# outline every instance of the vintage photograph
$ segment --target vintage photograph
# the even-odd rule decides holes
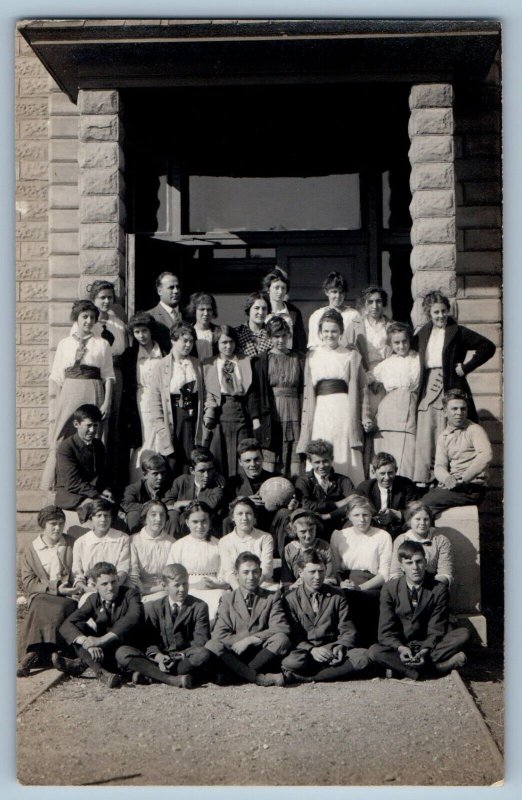
[[[345,19],[26,19],[16,22],[15,36],[17,574],[17,778],[31,786],[493,786],[504,777],[504,601],[502,304],[502,28],[496,19]]]

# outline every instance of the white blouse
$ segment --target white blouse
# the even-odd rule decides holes
[[[330,545],[334,561],[335,571],[352,570],[361,570],[368,571],[375,575],[381,574],[386,582],[388,580],[392,553],[392,540],[390,534],[386,531],[372,526],[366,533],[361,533],[350,527],[332,533]]]
[[[123,321],[111,310],[108,310],[108,320],[100,320],[96,322],[93,328],[93,333],[97,336],[101,336],[104,324],[109,332],[114,336],[114,340],[110,348],[112,356],[118,356],[123,353],[127,346],[127,336],[126,327]]]
[[[321,318],[325,311],[330,309],[330,306],[325,306],[318,309],[312,313],[309,319],[308,349],[322,345],[322,341],[319,334],[319,325]],[[360,321],[360,316],[356,309],[350,307],[346,307],[340,312],[343,319],[344,325],[344,332],[341,337],[340,342],[344,347],[348,344],[347,331],[349,325],[356,321]]]
[[[314,387],[320,380],[327,379],[341,379],[346,381],[352,360],[353,350],[348,350],[343,347],[339,347],[332,349],[326,346],[315,348],[309,359],[312,380]]]
[[[72,569],[76,583],[79,579],[86,580],[86,574],[97,562],[104,561],[114,564],[118,573],[128,574],[130,567],[130,538],[126,533],[110,528],[106,535],[100,538],[92,530],[80,536],[75,542],[73,548],[73,560]]]
[[[110,345],[104,339],[93,335],[87,339],[85,352],[81,360],[81,364],[100,368],[101,380],[115,379]],[[58,343],[50,375],[50,379],[59,386],[62,386],[65,380],[65,370],[74,365],[77,351],[80,345],[78,340],[69,335]],[[78,330],[75,324],[71,330],[71,334]]]
[[[420,363],[418,353],[410,351],[405,357],[393,354],[373,367],[372,373],[376,380],[383,384],[386,392],[390,392],[395,389],[402,388],[406,388],[413,392],[418,390],[420,375]]]
[[[187,570],[189,574],[189,579],[193,578],[197,579],[202,576],[217,577],[220,566],[220,560],[218,544],[218,539],[212,536],[209,540],[201,540],[189,535],[183,537],[172,544],[170,550],[167,563],[181,563]]]
[[[32,545],[43,568],[47,574],[50,581],[55,581],[60,578],[62,571],[62,566],[59,557],[59,548],[65,548],[65,541],[62,536],[55,546],[50,546],[45,543],[41,535],[39,535],[33,540]]]
[[[390,351],[387,339],[387,331],[388,319],[384,318],[376,322],[372,322],[367,316],[364,321],[365,334],[366,338],[370,365],[381,361],[389,355]]]
[[[130,563],[129,580],[132,585],[140,589],[142,594],[148,594],[156,584],[160,583],[163,569],[169,563],[168,558],[173,539],[163,532],[159,536],[153,537],[144,528],[130,537]]]
[[[428,340],[425,359],[426,359],[426,367],[430,369],[437,368],[442,368],[443,364],[442,362],[445,332],[445,328],[441,328],[433,327],[432,331]]]
[[[137,389],[148,389],[150,385],[150,381],[154,367],[158,360],[163,358],[159,345],[155,342],[152,349],[149,353],[142,345],[139,346],[136,365]]]
[[[170,383],[170,394],[180,394],[181,387],[192,381],[196,382],[196,375],[191,362],[188,358],[177,361],[173,359],[173,364],[172,375]]]
[[[220,539],[218,545],[221,564],[220,569],[220,579],[230,584],[233,588],[237,588],[238,584],[235,574],[235,562],[238,555],[243,552],[250,552],[255,554],[261,559],[262,579],[263,583],[272,580],[273,570],[273,552],[274,540],[270,534],[254,528],[250,534],[243,538],[239,537],[235,529]]]
[[[229,359],[225,359],[219,356],[216,362],[217,370],[221,392],[225,394],[243,395],[244,391],[237,357],[234,356]],[[225,361],[230,361],[234,364],[233,385],[229,385],[225,380],[223,374],[223,370]]]

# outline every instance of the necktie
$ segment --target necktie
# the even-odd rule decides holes
[[[105,339],[111,347],[113,345],[115,338],[111,331],[108,330],[105,323],[101,323],[102,327],[101,338]]]
[[[72,336],[78,343],[78,347],[75,354],[74,361],[74,366],[79,365],[86,351],[87,347],[87,343],[91,336],[91,335],[83,338],[79,337],[76,333],[73,333]]]
[[[104,608],[106,613],[108,626],[112,623],[112,612],[113,604],[109,602],[104,602]]]
[[[391,489],[388,489],[387,492],[387,498],[386,502],[387,504],[386,506],[389,510],[392,506],[392,496]]]
[[[312,609],[316,615],[319,611],[319,593],[315,592],[311,594],[311,601]]]
[[[234,370],[235,372],[234,362],[230,360],[225,360],[223,366],[223,379],[227,387],[232,390],[234,387]]]
[[[172,622],[173,621],[174,623],[176,619],[179,611],[177,604],[174,604],[171,609]]]
[[[247,610],[251,613],[254,603],[255,599],[255,595],[252,591],[247,594],[246,600],[246,604]]]
[[[413,609],[415,609],[418,605],[418,591],[416,587],[411,588],[411,604]]]

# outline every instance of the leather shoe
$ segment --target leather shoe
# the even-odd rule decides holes
[[[277,686],[282,687],[285,685],[285,681],[284,677],[282,673],[276,674],[258,674],[255,681],[256,685],[261,686]]]
[[[122,683],[122,679],[118,674],[112,673],[104,669],[100,669],[100,671],[97,675],[99,681],[105,684],[108,688],[112,689],[120,687]]]
[[[133,685],[149,685],[153,683],[152,679],[145,675],[135,670],[132,674],[131,681]]]
[[[53,666],[58,670],[70,676],[77,677],[82,675],[86,668],[85,664],[80,658],[72,659],[66,657],[57,652],[54,652],[51,658]]]
[[[39,652],[31,651],[27,653],[22,659],[16,673],[17,677],[28,677],[30,673],[30,670],[36,668],[41,665]]]
[[[458,669],[462,667],[466,664],[467,659],[465,653],[460,651],[448,659],[440,662],[434,663],[434,666],[437,671],[443,673],[448,672],[454,669]]]

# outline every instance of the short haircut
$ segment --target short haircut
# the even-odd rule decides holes
[[[323,283],[322,288],[325,293],[331,290],[335,290],[342,291],[345,295],[348,291],[348,286],[347,282],[345,278],[341,273],[336,271],[331,271],[327,276]]]
[[[113,303],[116,299],[116,294],[114,284],[106,280],[102,280],[98,279],[93,282],[88,289],[90,299],[94,302],[94,301],[101,291],[106,290],[111,290],[113,297]]]
[[[323,553],[314,548],[310,550],[301,551],[297,557],[295,562],[298,569],[302,569],[309,563],[326,567],[326,560]]]
[[[384,307],[386,307],[388,303],[388,295],[386,291],[381,287],[377,285],[370,285],[364,289],[360,292],[358,300],[358,304],[360,308],[364,308],[370,295],[375,293],[379,293]]]
[[[399,562],[406,558],[410,558],[416,554],[421,554],[425,558],[426,558],[424,549],[422,543],[417,541],[411,540],[406,540],[402,542],[397,551],[397,557]]]
[[[163,568],[161,577],[163,582],[166,583],[170,580],[175,580],[179,578],[186,580],[188,580],[188,572],[184,565],[177,563],[168,564]]]
[[[347,516],[356,508],[365,508],[368,510],[372,517],[376,515],[376,511],[372,504],[366,497],[358,495],[354,495],[349,501],[346,508],[346,512]]]
[[[146,521],[146,518],[149,510],[154,507],[157,506],[162,508],[165,514],[166,520],[168,516],[168,510],[164,502],[158,499],[154,500],[150,500],[143,504],[140,513],[140,521],[143,525]]]
[[[169,334],[171,341],[175,341],[179,340],[182,336],[186,335],[190,336],[195,341],[195,333],[193,327],[185,323],[175,323],[170,329]]]
[[[334,453],[333,444],[323,439],[316,439],[310,441],[306,447],[305,452],[307,456],[319,456],[326,457],[333,461]]]
[[[102,561],[96,563],[90,568],[89,573],[90,578],[95,581],[102,575],[106,574],[109,575],[117,575],[117,570],[115,565],[109,562]]]
[[[434,518],[434,514],[431,508],[424,503],[420,500],[415,500],[409,502],[406,506],[404,513],[404,521],[407,525],[415,514],[421,511],[425,511],[428,515],[430,519],[430,525],[433,525]]]
[[[54,520],[60,520],[65,522],[66,516],[64,512],[60,507],[53,505],[48,505],[41,509],[38,514],[37,519],[38,526],[43,530],[45,527],[47,522]]]
[[[446,409],[448,404],[452,400],[460,400],[465,401],[469,409],[469,396],[464,390],[457,388],[453,388],[444,393],[442,400],[443,409]]]
[[[128,323],[128,329],[132,335],[137,327],[145,327],[149,329],[152,333],[154,329],[154,321],[152,316],[148,312],[142,311],[137,311],[131,318]]]
[[[261,300],[265,302],[268,310],[269,306],[269,299],[266,294],[267,293],[256,291],[258,292],[253,292],[246,298],[244,306],[244,310],[247,317],[249,316],[251,308],[257,300]]]
[[[100,409],[95,404],[83,404],[75,410],[72,416],[73,421],[80,423],[86,419],[89,419],[97,423],[101,422],[102,417]]]
[[[164,278],[168,276],[171,276],[179,279],[177,275],[171,271],[169,269],[168,271],[164,271],[159,275],[158,276],[155,283],[157,290],[161,287],[163,279]]]
[[[93,516],[100,511],[110,511],[112,516],[114,509],[113,504],[105,498],[98,498],[100,499],[93,500],[88,507],[87,515],[87,519],[92,519]]]
[[[408,336],[410,347],[413,339],[413,332],[410,326],[404,323],[398,322],[391,322],[387,327],[387,334],[388,344],[390,344],[392,335],[399,333],[404,333]]]
[[[223,324],[217,326],[214,332],[214,341],[217,343],[222,336],[230,337],[234,342],[236,351],[239,347],[239,341],[237,332],[235,328],[227,324]]]
[[[325,310],[321,317],[319,321],[319,332],[322,332],[323,325],[328,322],[332,323],[336,323],[340,329],[341,335],[344,331],[344,322],[341,314],[335,309],[330,308]]]
[[[151,471],[161,471],[167,473],[168,471],[168,466],[165,458],[161,455],[159,453],[148,451],[140,461],[140,465],[144,476]]]
[[[254,502],[247,496],[236,497],[229,505],[229,511],[230,515],[232,515],[236,507],[240,505],[247,505],[255,514],[256,508]]]
[[[425,312],[429,317],[430,310],[432,305],[439,303],[445,305],[448,311],[450,310],[450,303],[448,298],[442,292],[438,291],[427,292],[422,301],[422,307]]]
[[[70,320],[74,322],[78,320],[79,315],[83,312],[89,311],[94,314],[96,322],[99,317],[99,310],[95,304],[90,300],[84,299],[86,300],[78,300],[73,303],[70,315]]]
[[[372,461],[372,467],[376,470],[383,466],[388,465],[392,465],[397,471],[398,467],[397,462],[395,458],[392,454],[382,451],[380,451],[373,456]]]
[[[218,315],[217,303],[213,295],[205,292],[197,292],[190,295],[189,301],[185,310],[185,316],[188,321],[193,323],[196,319],[196,312],[199,306],[204,303],[211,305],[212,317],[214,320]]]
[[[268,273],[263,279],[262,284],[262,289],[268,293],[270,287],[273,282],[279,281],[284,282],[288,293],[290,290],[290,282],[287,273],[279,267],[276,267]]]
[[[270,318],[270,320],[266,324],[266,329],[269,337],[279,336],[284,334],[288,336],[292,333],[290,327],[285,319],[281,316],[276,315],[276,316]]]
[[[237,448],[237,454],[239,458],[245,453],[251,451],[259,452],[262,456],[262,449],[261,445],[257,439],[253,438],[245,438],[239,441]]]
[[[201,446],[197,446],[192,449],[190,456],[190,465],[193,469],[198,463],[208,463],[215,464],[215,460],[213,455],[209,448]]]
[[[252,562],[256,564],[258,568],[261,568],[261,561],[259,557],[255,554],[248,551],[244,551],[238,555],[236,559],[234,564],[234,568],[237,573],[241,564],[245,563]]]

